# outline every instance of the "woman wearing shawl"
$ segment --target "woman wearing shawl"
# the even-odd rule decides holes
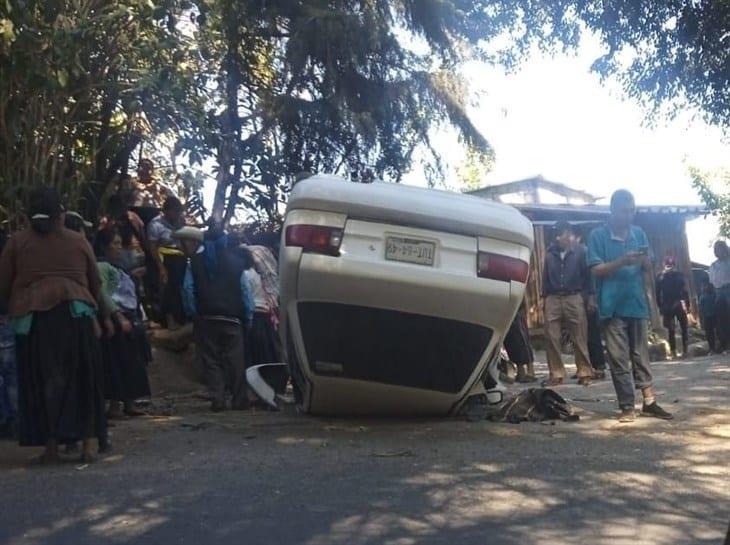
[[[273,255],[268,248],[261,246],[249,246],[243,248],[243,252],[247,276],[255,304],[255,312],[252,326],[248,334],[246,343],[248,355],[247,359],[249,366],[273,363],[282,363],[282,353],[280,341],[278,334],[278,282],[277,265]],[[281,394],[285,392],[288,380],[288,375],[285,368],[262,369],[262,377],[277,393]]]
[[[19,433],[21,446],[45,446],[45,451],[39,460],[42,464],[58,461],[58,444],[83,440],[82,462],[93,461],[92,439],[106,437],[101,356],[96,335],[95,318],[100,297],[100,280],[92,250],[83,236],[64,227],[64,213],[58,193],[49,187],[33,191],[30,202],[31,227],[14,235],[7,244],[0,259],[0,314],[7,308],[16,337],[18,368]]]
[[[146,368],[151,359],[150,345],[141,318],[137,295],[137,288],[131,276],[119,266],[123,247],[121,235],[115,229],[104,229],[97,234],[96,243],[97,263],[102,283],[102,294],[111,319],[105,322],[105,335],[102,340],[102,349],[105,368],[105,398],[110,401],[109,418],[122,418],[122,405],[125,416],[138,416],[142,414],[135,409],[134,400],[151,396]]]

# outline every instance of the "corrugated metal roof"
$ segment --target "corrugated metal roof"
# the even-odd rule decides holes
[[[511,204],[517,209],[527,212],[531,211],[538,212],[555,212],[585,214],[593,214],[601,216],[610,214],[610,207],[606,205],[581,205],[559,204],[546,205],[540,204]],[[647,206],[637,206],[637,214],[650,214],[681,215],[687,217],[699,217],[707,214],[708,210],[703,205],[651,205]]]

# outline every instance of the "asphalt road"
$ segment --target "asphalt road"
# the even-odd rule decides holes
[[[191,396],[161,399],[156,406],[157,416],[122,422],[113,429],[115,452],[88,467],[71,462],[54,468],[30,467],[27,460],[38,452],[0,442],[0,545],[130,543],[138,544],[399,545],[434,544],[486,545],[567,544],[618,545],[719,545],[724,539],[730,515],[730,363],[727,357],[655,365],[660,402],[678,415],[672,423],[642,418],[631,426],[616,423],[613,391],[609,381],[587,388],[568,386],[560,390],[582,409],[579,423],[513,425],[455,420],[337,420],[261,412],[210,414],[203,402]]]

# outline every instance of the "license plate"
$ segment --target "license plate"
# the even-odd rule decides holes
[[[386,260],[396,261],[416,264],[428,266],[433,266],[435,257],[435,250],[436,244],[433,242],[401,237],[386,237],[386,251],[385,256]]]

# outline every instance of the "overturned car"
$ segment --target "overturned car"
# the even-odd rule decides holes
[[[315,414],[454,414],[471,398],[500,402],[501,393],[496,366],[502,340],[524,296],[534,234],[530,222],[512,207],[460,194],[380,182],[369,184],[350,183],[338,177],[317,175],[295,185],[287,209],[280,254],[281,333],[297,399],[302,410]]]

